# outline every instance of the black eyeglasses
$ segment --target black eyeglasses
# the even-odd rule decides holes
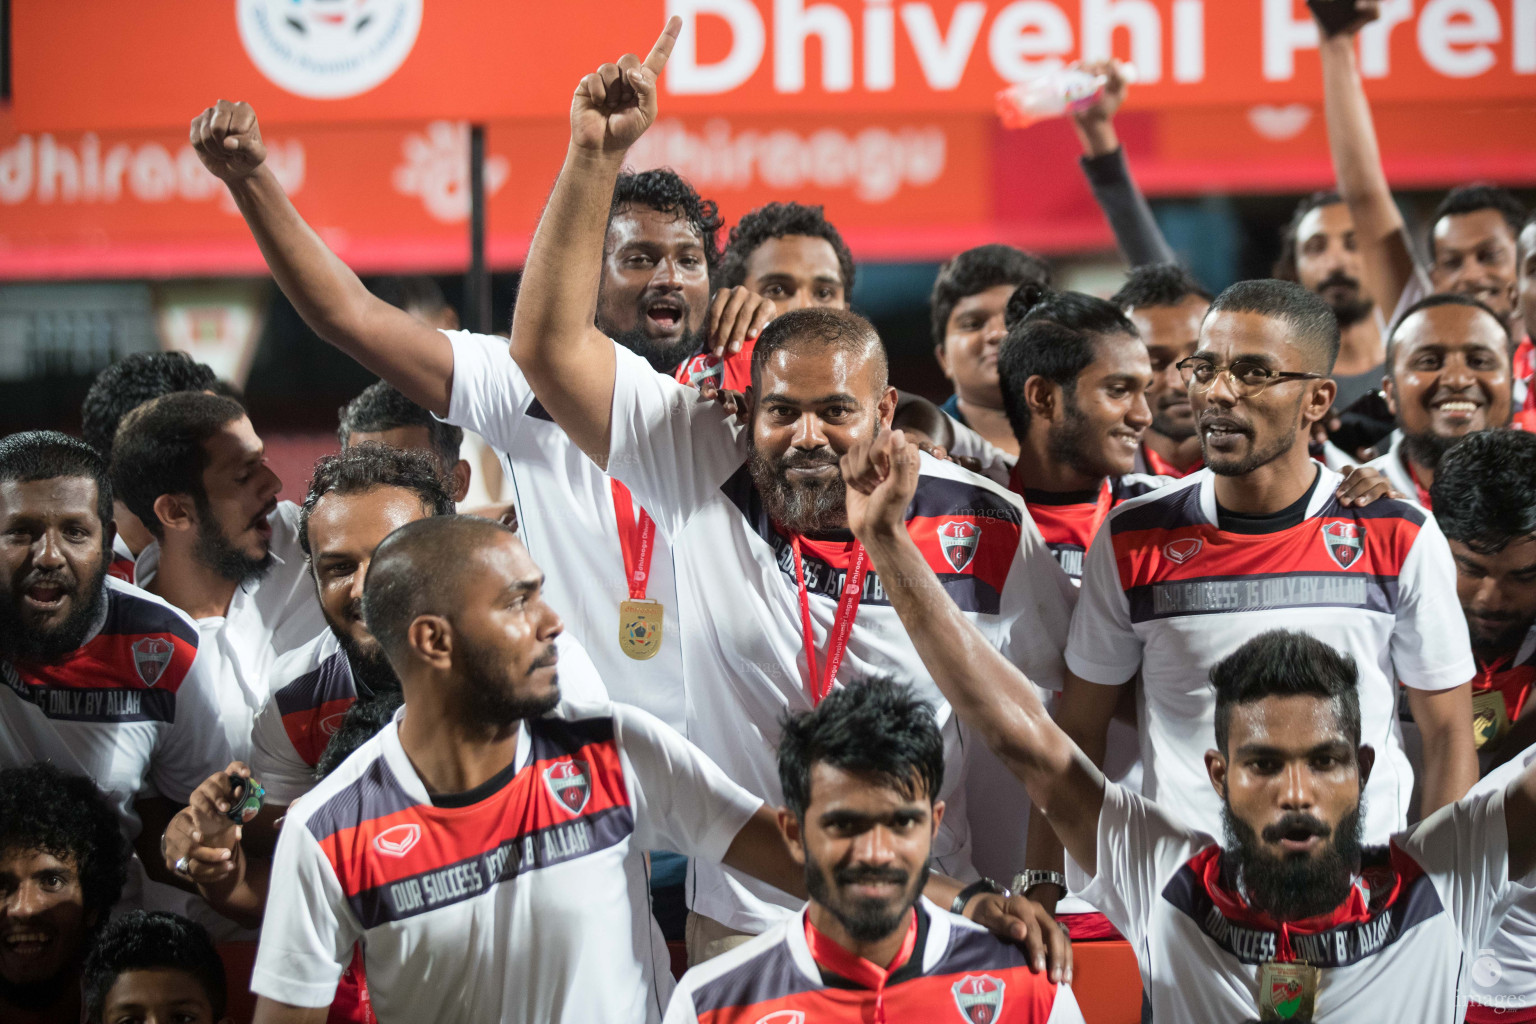
[[[1192,390],[1203,391],[1209,390],[1220,376],[1225,375],[1234,393],[1241,397],[1252,396],[1273,385],[1289,381],[1317,379],[1327,379],[1325,374],[1294,371],[1274,371],[1258,361],[1240,359],[1227,367],[1221,367],[1207,359],[1191,356],[1175,364],[1186,386]]]

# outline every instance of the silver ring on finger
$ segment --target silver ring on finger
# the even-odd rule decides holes
[[[177,874],[185,876],[188,874],[189,861],[185,855],[177,859],[174,865],[174,870]]]

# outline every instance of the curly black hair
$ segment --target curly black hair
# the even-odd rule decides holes
[[[114,437],[122,417],[139,405],[165,394],[182,391],[219,391],[220,383],[212,369],[181,352],[135,352],[113,363],[99,373],[88,390],[81,406],[82,437],[106,458],[110,459]]]
[[[1343,203],[1341,195],[1335,191],[1317,191],[1301,199],[1298,203],[1287,226],[1282,230],[1280,253],[1272,267],[1271,276],[1276,279],[1294,282],[1298,282],[1298,233],[1302,220],[1314,210],[1322,207]]]
[[[163,539],[165,529],[154,510],[154,502],[164,494],[186,494],[192,496],[200,508],[206,508],[207,496],[202,474],[209,464],[205,444],[226,425],[245,416],[243,405],[231,398],[192,391],[166,394],[136,407],[124,416],[115,440],[110,472],[117,496],[157,539]]]
[[[1435,518],[1445,538],[1462,543],[1481,555],[1499,554],[1513,541],[1536,535],[1536,435],[1516,430],[1485,430],[1468,435],[1447,451],[1436,468],[1431,493]]]
[[[698,236],[705,253],[706,263],[712,277],[719,260],[718,233],[723,224],[716,202],[702,198],[686,180],[668,167],[637,172],[623,172],[618,177],[610,206],[609,224],[615,215],[635,206],[644,206],[660,213],[684,217]]]
[[[348,446],[353,433],[377,433],[405,427],[424,427],[428,433],[429,444],[441,463],[444,472],[449,472],[460,459],[463,429],[440,420],[383,380],[369,386],[338,411],[338,440],[344,449]]]
[[[910,798],[926,798],[930,803],[938,798],[944,779],[943,741],[932,710],[910,687],[883,678],[835,690],[813,710],[784,718],[778,752],[779,778],[787,807],[802,819],[812,799],[811,776],[816,762],[880,780]]]
[[[412,491],[432,516],[452,515],[456,509],[442,470],[435,458],[423,451],[398,449],[372,440],[354,445],[339,454],[326,456],[317,461],[308,491],[301,506],[298,533],[301,547],[307,557],[311,554],[308,532],[309,521],[319,500],[329,493],[356,494],[387,486]]]
[[[840,233],[825,217],[823,205],[814,206],[791,202],[772,202],[748,212],[732,227],[718,267],[717,286],[726,288],[737,287],[745,283],[747,261],[760,245],[771,239],[792,236],[805,236],[822,238],[830,244],[838,261],[845,297],[852,294],[856,270],[852,255]]]
[[[74,863],[81,885],[85,910],[105,920],[107,911],[118,901],[127,878],[127,867],[131,852],[111,804],[88,777],[67,774],[51,763],[39,762],[0,771],[0,852],[41,851]]]
[[[941,267],[934,283],[930,299],[932,336],[936,347],[944,345],[949,317],[960,300],[1000,285],[1018,286],[1030,283],[1048,287],[1052,280],[1052,269],[1043,258],[1012,246],[997,244],[987,244],[963,251],[952,258]]]
[[[120,976],[131,971],[176,970],[190,975],[199,983],[208,999],[214,1021],[226,1016],[227,986],[223,962],[206,930],[198,924],[176,914],[135,910],[114,919],[103,928],[86,959],[82,976],[82,991],[88,1024],[102,1024],[106,998]]]
[[[1432,217],[1428,241],[1428,247],[1431,260],[1435,258],[1434,226],[1447,216],[1462,215],[1489,209],[1495,210],[1503,217],[1513,238],[1519,237],[1529,213],[1520,201],[1507,189],[1491,184],[1477,183],[1457,187],[1450,190],[1437,207]]]
[[[1009,330],[1000,347],[997,364],[1005,414],[1017,439],[1026,437],[1033,416],[1025,396],[1025,385],[1030,377],[1041,376],[1061,386],[1070,395],[1074,394],[1078,376],[1095,360],[1097,339],[1117,335],[1139,337],[1137,330],[1116,305],[1098,297],[1071,291],[1059,292],[1035,283],[1024,283],[1011,296],[1004,316]]]

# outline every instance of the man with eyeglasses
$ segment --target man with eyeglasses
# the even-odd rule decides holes
[[[1068,669],[1058,717],[1091,755],[1100,750],[1121,690],[1140,673],[1146,707],[1141,733],[1145,793],[1193,828],[1222,835],[1221,801],[1204,779],[1216,704],[1209,677],[1211,667],[1257,634],[1277,628],[1299,630],[1353,656],[1358,665],[1363,742],[1377,752],[1364,795],[1363,841],[1380,844],[1407,823],[1414,782],[1396,717],[1398,681],[1425,736],[1421,815],[1459,798],[1478,777],[1468,718],[1473,665],[1466,628],[1455,602],[1455,569],[1447,543],[1433,520],[1407,500],[1381,499],[1363,507],[1343,504],[1336,496],[1340,476],[1307,456],[1310,428],[1328,412],[1336,389],[1329,376],[1340,344],[1337,321],[1324,301],[1293,282],[1251,281],[1233,285],[1217,298],[1202,325],[1197,352],[1180,362],[1207,467],[1166,488],[1126,502],[1110,513],[1090,547],[1066,653]]]

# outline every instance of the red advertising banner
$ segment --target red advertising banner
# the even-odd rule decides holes
[[[579,76],[626,51],[645,52],[669,14],[680,14],[686,27],[663,79],[663,111],[669,115],[896,114],[990,111],[996,89],[1080,58],[1117,55],[1134,61],[1141,83],[1134,103],[1147,110],[1317,101],[1317,32],[1301,0],[662,0],[519,2],[504,0],[117,0],[20,0],[13,4],[14,116],[20,131],[95,131],[178,127],[219,97],[256,103],[269,124],[406,122],[561,117]],[[1361,64],[1374,100],[1401,103],[1531,103],[1536,100],[1536,0],[1382,0],[1383,18],[1360,34]]]

